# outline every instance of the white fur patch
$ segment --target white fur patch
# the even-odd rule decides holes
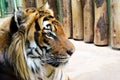
[[[51,26],[47,25],[51,23],[48,21],[44,21],[43,24],[43,28],[45,28],[44,32],[46,33],[50,33],[55,36],[57,35],[55,33],[51,31]],[[51,39],[55,39],[53,37],[49,36],[46,35],[46,37],[50,38]]]
[[[47,3],[49,2],[46,2],[45,7],[47,9],[51,8],[49,7],[51,6]]]
[[[25,56],[26,61],[28,66],[29,66],[30,70],[34,70],[32,71],[36,72],[36,70],[39,70],[37,69],[41,67],[41,63],[40,58],[36,58],[41,56],[34,50],[37,48],[39,49],[37,49],[38,51],[38,52],[42,54],[42,50],[41,52],[34,41],[32,41],[31,40],[30,45],[29,47],[31,48],[26,49]],[[32,54],[29,56],[27,56],[27,53],[31,52],[32,49]],[[30,56],[37,57],[35,58],[31,58]]]
[[[40,50],[38,46],[37,45],[37,49],[40,55],[41,54],[42,56],[42,51]]]
[[[32,59],[31,58],[27,58],[27,63],[29,67],[31,70],[34,69],[34,72],[36,68],[34,63]]]
[[[46,26],[51,23],[48,21],[44,21],[43,24],[43,28],[48,29],[52,28],[50,26]]]
[[[35,42],[36,41],[31,41],[30,44],[30,48],[36,48],[37,46]]]

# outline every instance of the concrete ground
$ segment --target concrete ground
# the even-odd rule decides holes
[[[69,76],[73,78],[73,80],[120,80],[120,50],[115,50],[108,46],[104,47],[100,47],[96,46],[93,44],[89,44],[85,43],[82,41],[78,41],[70,40],[74,43],[76,50],[72,57],[71,58],[68,65],[66,66],[65,70],[68,74]]]

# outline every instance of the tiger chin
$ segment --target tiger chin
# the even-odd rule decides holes
[[[63,30],[62,26],[59,22],[54,16],[53,14],[54,14],[52,10],[43,6],[44,7],[38,8],[40,9],[34,8],[30,8],[22,10],[22,9],[17,10],[14,14],[14,15],[9,18],[1,25],[0,26],[0,80],[70,80],[70,79],[64,72],[61,67],[68,63],[70,57],[73,53],[74,51],[74,47],[73,45],[67,38],[64,31]]]

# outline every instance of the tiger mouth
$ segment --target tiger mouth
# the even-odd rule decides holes
[[[44,55],[41,59],[41,60],[43,64],[48,64],[54,67],[56,67],[63,66],[68,63],[70,56],[58,54],[56,54],[48,53]]]
[[[64,59],[60,58],[62,59],[53,59],[47,60],[47,64],[49,64],[53,66],[54,67],[58,67],[62,65],[66,65],[64,64],[68,63],[68,59],[66,59],[68,58]]]
[[[54,67],[57,67],[67,64],[69,60],[69,58],[57,58],[53,57],[55,58],[51,57],[53,58],[49,58],[45,60],[45,59],[41,61],[46,64],[46,63]]]

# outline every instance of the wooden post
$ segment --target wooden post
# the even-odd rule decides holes
[[[36,0],[36,7],[39,8],[43,5],[43,0]]]
[[[49,0],[39,0],[35,0],[36,7],[39,8],[43,6],[47,1],[49,2]],[[50,0],[52,1],[54,0]]]
[[[58,20],[59,19],[58,16],[57,5],[56,6],[57,0],[48,0],[49,6],[50,4],[50,9],[52,9],[54,13],[55,18]]]
[[[83,22],[82,15],[83,17],[82,12],[82,7],[81,0],[72,0],[71,5],[72,3],[72,20],[73,34],[73,38],[78,40],[82,40],[83,38]]]
[[[72,20],[71,22],[72,18],[71,4],[71,0],[61,0],[62,14],[62,22],[63,28],[68,38],[72,37],[71,36],[71,35],[72,29],[71,31],[72,25]]]
[[[36,6],[35,2],[36,4],[35,0],[25,0],[26,4],[26,6],[27,8],[32,7],[36,7]]]
[[[54,13],[55,18],[61,22],[62,24],[62,13],[61,0],[47,0],[50,6],[50,9],[52,9]]]
[[[92,1],[94,0],[85,0],[84,3],[84,9],[83,7],[84,15],[84,41],[87,42],[93,42],[94,34],[94,29],[93,16],[93,8]]]
[[[94,0],[94,6],[95,12],[95,16],[94,31],[94,43],[95,45],[99,45],[103,46],[104,45],[108,45],[108,24],[107,9],[107,1],[105,0]]]
[[[110,0],[111,2],[110,1],[111,5],[111,25],[110,23],[111,29],[111,44],[112,48],[119,49],[120,49],[120,0]]]
[[[17,4],[17,8],[18,7],[26,8],[26,0],[16,0]]]

